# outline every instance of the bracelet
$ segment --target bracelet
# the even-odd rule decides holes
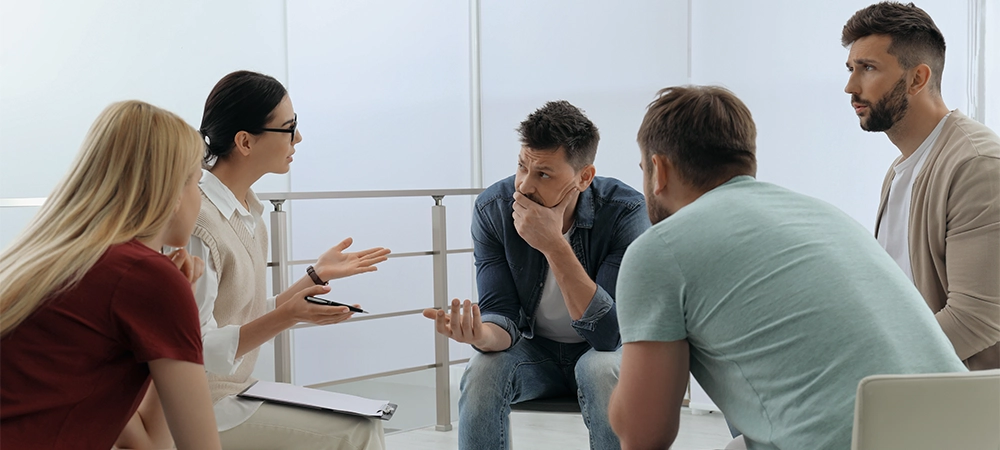
[[[327,285],[329,281],[323,281],[316,272],[313,266],[311,265],[307,267],[306,271],[309,276],[316,285]]]

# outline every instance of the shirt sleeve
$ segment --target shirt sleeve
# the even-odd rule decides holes
[[[511,273],[506,257],[506,251],[495,225],[476,204],[472,226],[472,232],[477,284],[482,323],[492,323],[504,329],[511,338],[511,348],[522,337],[517,325],[521,309],[515,282]]]
[[[190,284],[180,271],[164,255],[154,254],[137,260],[125,273],[113,294],[111,313],[126,346],[131,348],[138,362],[147,362],[164,358],[203,364],[201,339],[198,330],[198,315]]]
[[[615,298],[623,255],[632,242],[650,227],[650,222],[643,203],[630,210],[615,224],[612,248],[602,261],[595,278],[597,289],[582,317],[572,322],[573,327],[598,351],[612,351],[619,347],[621,343],[619,322]]]
[[[205,263],[204,273],[195,285],[194,297],[198,308],[201,334],[204,348],[204,363],[206,370],[219,375],[233,375],[242,363],[243,357],[237,358],[236,354],[239,346],[240,332],[240,325],[228,325],[220,329],[214,316],[214,306],[218,293],[219,282],[217,270],[211,257],[210,250],[199,237],[192,236],[189,241],[188,250],[189,254],[201,258]]]
[[[669,342],[685,339],[687,335],[684,309],[685,297],[685,282],[683,274],[672,252],[653,230],[639,237],[629,248],[624,255],[618,281],[618,296],[617,300],[618,316],[623,342],[652,341]]]
[[[997,251],[1000,247],[1000,190],[1000,159],[989,157],[978,157],[963,164],[956,173],[951,187],[947,225],[944,260],[946,273],[947,301],[943,309],[936,313],[936,318],[961,359],[965,360],[1000,342],[1000,283],[996,280],[1000,269],[1000,259]]]

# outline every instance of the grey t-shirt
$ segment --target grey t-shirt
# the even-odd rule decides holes
[[[648,230],[628,247],[618,279],[618,313],[623,342],[689,340],[691,372],[736,429],[744,433],[750,449],[849,449],[858,381],[871,374],[953,372],[966,370],[916,289],[869,233],[855,221],[827,203],[743,175],[721,185]]]

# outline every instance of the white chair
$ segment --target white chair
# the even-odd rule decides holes
[[[1000,370],[970,372],[905,375],[878,375],[866,377],[858,384],[852,442],[852,450],[936,450],[945,449],[1000,450]]]

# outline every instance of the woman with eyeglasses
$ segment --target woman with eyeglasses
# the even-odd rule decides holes
[[[308,303],[303,297],[328,293],[327,281],[376,270],[376,264],[386,260],[389,249],[374,248],[354,253],[344,253],[353,241],[349,238],[322,254],[304,276],[277,297],[267,298],[265,273],[269,239],[262,217],[263,207],[250,187],[266,173],[287,173],[297,144],[302,140],[292,103],[284,87],[271,76],[242,70],[223,77],[207,97],[200,130],[207,144],[206,167],[201,178],[202,206],[188,250],[206,261],[205,273],[196,285],[195,295],[200,311],[206,370],[223,448],[244,449],[384,449],[384,438],[381,420],[330,413],[239,398],[235,395],[254,383],[251,376],[261,345],[300,321],[322,325],[342,322],[353,315],[347,308]]]
[[[170,428],[159,435],[172,447],[171,433],[178,449],[220,449],[202,357],[202,345],[192,284],[198,278],[198,262],[180,250],[166,256],[159,252],[163,246],[181,247],[187,243],[199,211],[200,199],[198,184],[202,149],[201,136],[177,115],[138,100],[109,105],[97,118],[70,170],[23,232],[0,256],[0,428],[0,449],[110,449],[138,408],[151,378],[157,387],[152,402]]]

